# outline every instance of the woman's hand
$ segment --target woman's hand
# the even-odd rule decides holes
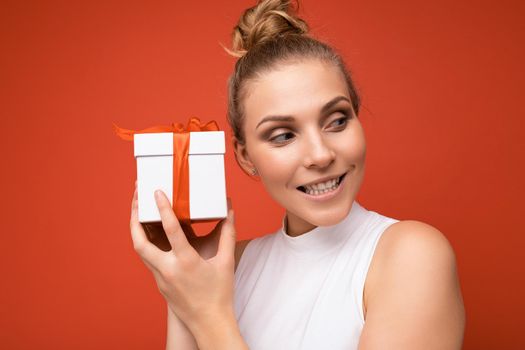
[[[202,258],[206,260],[215,256],[217,252],[222,222],[218,222],[211,232],[204,236],[198,237],[191,226],[183,222],[179,222],[180,225],[185,234],[187,239],[190,244],[199,254]],[[150,242],[151,242],[160,249],[164,251],[169,251],[172,249],[161,222],[156,222],[152,223],[143,223],[142,226]],[[231,203],[230,198],[227,198],[229,210],[231,207]]]
[[[190,229],[186,228],[193,246],[190,243],[174,213],[167,197],[161,192],[155,195],[165,233],[171,247],[169,251],[162,250],[148,240],[145,232],[138,220],[137,192],[135,191],[132,206],[131,220],[130,224],[134,247],[148,268],[152,271],[160,291],[166,300],[170,309],[185,323],[193,334],[208,329],[216,323],[234,322],[233,303],[235,232],[233,220],[233,210],[229,208],[227,218],[219,222],[210,235],[203,237],[196,237]]]

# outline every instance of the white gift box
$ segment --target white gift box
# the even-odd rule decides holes
[[[225,140],[223,131],[206,131],[202,132],[190,132],[188,157],[189,177],[189,208],[191,220],[219,219],[227,217],[227,206],[224,165]],[[173,132],[165,133],[143,133],[134,135],[134,154],[137,164],[138,216],[141,223],[153,222],[160,222],[161,220],[154,196],[154,191],[160,189],[165,193],[173,207]]]

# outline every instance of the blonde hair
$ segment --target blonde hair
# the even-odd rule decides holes
[[[244,118],[242,102],[246,94],[246,83],[271,70],[281,63],[311,59],[316,59],[330,63],[339,68],[344,75],[355,114],[359,113],[360,99],[350,75],[342,58],[332,47],[308,35],[309,28],[306,22],[297,16],[299,4],[294,7],[291,0],[258,0],[257,4],[244,12],[233,30],[232,37],[232,50],[222,46],[231,55],[238,58],[234,70],[228,81],[228,121],[235,137],[239,143],[244,144],[245,140],[242,127]]]

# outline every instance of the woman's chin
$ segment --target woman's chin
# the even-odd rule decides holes
[[[329,212],[325,213],[320,212],[310,215],[307,221],[311,223],[316,226],[332,226],[337,224],[343,220],[348,214],[350,210],[342,210],[343,208],[338,209],[340,210],[335,211],[333,210]]]

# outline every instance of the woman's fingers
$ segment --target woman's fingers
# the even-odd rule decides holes
[[[131,207],[131,211],[130,216],[134,215],[133,214],[133,211],[136,204],[136,202],[138,199],[137,186],[135,182],[135,188],[134,193],[132,198]]]
[[[140,255],[143,260],[147,260],[149,263],[154,265],[158,258],[160,251],[148,240],[141,224],[138,220],[138,196],[136,188],[132,200],[132,205],[130,225],[131,232],[134,250]]]
[[[234,261],[234,257],[236,241],[236,232],[234,224],[234,213],[232,208],[231,210],[231,204],[229,201],[228,206],[228,215],[222,224],[218,250],[217,254],[221,259],[225,259],[225,261]]]
[[[165,194],[158,189],[155,193],[156,202],[161,218],[163,227],[175,255],[180,257],[185,256],[198,257],[197,253],[189,243],[172,208],[171,204]]]

